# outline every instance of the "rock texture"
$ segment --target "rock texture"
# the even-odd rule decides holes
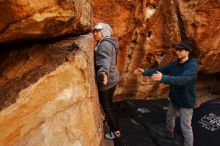
[[[91,27],[92,17],[90,0],[21,0],[0,0],[0,43],[7,42],[26,40],[41,39],[51,38],[60,36],[64,35],[73,34],[78,35],[87,32]]]
[[[102,122],[100,108],[98,100],[97,90],[94,77],[93,56],[93,47],[94,41],[90,35],[73,38],[49,44],[41,44],[30,46],[22,47],[18,50],[10,51],[5,57],[3,63],[1,61],[1,71],[0,85],[1,101],[3,97],[6,102],[1,102],[0,121],[0,146],[31,146],[29,145],[39,146],[101,146],[102,140]],[[5,98],[3,95],[7,95]]]
[[[93,55],[94,39],[87,33],[91,30],[92,24],[91,0],[9,0],[1,0],[0,3],[0,132],[0,145],[3,146],[83,146],[109,146],[113,145],[112,141],[107,141],[103,139],[103,124],[95,81]]]
[[[121,80],[118,87],[116,99],[129,97],[136,98],[144,98],[162,96],[167,96],[168,91],[168,86],[153,81],[149,78],[140,76],[133,76],[133,70],[140,66],[144,68],[152,68],[162,66],[175,58],[175,54],[173,51],[173,46],[181,40],[188,38],[193,38],[198,46],[197,54],[200,61],[201,61],[200,70],[202,76],[199,83],[203,83],[208,78],[211,76],[215,84],[220,85],[219,78],[217,77],[220,73],[219,71],[220,47],[219,39],[220,34],[219,30],[220,24],[219,14],[220,8],[220,1],[212,0],[201,1],[197,0],[189,1],[183,0],[179,1],[175,0],[145,0],[141,1],[137,0],[132,1],[128,0],[124,1],[112,0],[93,0],[94,18],[94,23],[103,21],[111,25],[115,34],[119,39],[120,43],[120,47],[118,55],[118,66],[121,76]],[[216,92],[213,94],[220,94],[218,86],[213,85],[208,88],[213,88]],[[200,90],[207,90],[207,88],[202,84]]]
[[[197,43],[199,50],[199,56],[201,60],[201,67],[200,71],[209,74],[220,73],[220,1],[218,0],[209,0],[203,1],[196,0],[192,1],[180,1],[179,4],[180,10],[183,16],[184,21],[187,29],[187,34],[190,36],[194,37]]]

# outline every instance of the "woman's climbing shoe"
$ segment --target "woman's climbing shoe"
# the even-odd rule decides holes
[[[121,134],[120,135],[120,131],[113,131],[115,132],[112,131],[108,132],[107,132],[104,137],[107,139],[113,140],[111,139],[119,138]]]

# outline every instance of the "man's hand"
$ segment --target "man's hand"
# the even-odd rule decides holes
[[[143,74],[144,73],[144,69],[138,68],[134,70],[134,74]]]
[[[108,77],[106,73],[105,72],[101,72],[100,75],[100,79],[102,83],[102,85],[106,85],[108,81]]]
[[[155,72],[157,73],[155,73],[150,77],[155,81],[161,81],[162,77],[162,73],[158,71]]]

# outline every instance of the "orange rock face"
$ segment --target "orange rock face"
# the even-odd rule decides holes
[[[57,36],[72,34],[81,34],[88,31],[90,29],[91,25],[92,16],[91,11],[91,6],[89,1],[85,0],[64,1],[60,0],[26,0],[14,0],[12,1],[0,1],[0,43],[24,40],[28,40],[48,38],[59,37]]]
[[[172,47],[182,39],[189,38],[193,38],[197,44],[198,48],[198,58],[201,62],[200,71],[209,74],[219,74],[220,64],[219,47],[220,31],[219,33],[220,22],[219,18],[220,14],[220,2],[218,1],[209,0],[204,2],[196,0],[192,1],[160,0],[127,1],[105,0],[93,0],[94,19],[94,23],[100,22],[102,21],[110,24],[113,28],[114,34],[119,38],[120,44],[120,49],[118,55],[118,66],[121,76],[116,98],[124,98],[128,97],[139,98],[155,97],[160,96],[167,96],[168,90],[168,86],[153,81],[149,78],[140,76],[133,75],[133,70],[140,66],[146,69],[164,65],[175,58],[175,55]]]
[[[80,37],[68,39],[51,44],[39,44],[32,47],[20,48],[9,53],[8,57],[4,58],[5,62],[1,66],[4,70],[0,77],[1,84],[0,85],[1,100],[5,101],[4,105],[0,104],[1,108],[0,115],[0,145],[5,146],[9,145],[14,146],[28,146],[33,145],[38,146],[51,145],[55,146],[70,145],[101,146],[103,135],[101,114],[98,99],[97,89],[95,83],[95,78],[91,78],[91,75],[94,76],[93,57],[93,51],[92,47],[94,42],[90,34]],[[2,94],[5,93],[9,93],[12,92],[12,94]],[[7,89],[3,87],[12,87]]]
[[[87,0],[76,0],[72,1],[58,0],[10,0],[8,1],[0,1],[0,132],[0,146],[28,146],[32,145],[39,146],[44,146],[48,145],[55,146],[66,146],[70,145],[79,146],[110,146],[114,144],[103,139],[103,124],[95,81],[93,57],[93,51],[94,41],[91,35],[78,36],[89,32],[92,23],[91,2]]]

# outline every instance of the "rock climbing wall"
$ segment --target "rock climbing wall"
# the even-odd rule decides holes
[[[8,54],[8,59],[4,62],[5,66],[3,74],[5,78],[1,77],[1,87],[0,91],[1,95],[0,130],[0,145],[4,146],[9,145],[24,146],[37,145],[35,146],[50,145],[58,146],[63,145],[83,145],[87,146],[94,145],[101,145],[102,133],[102,123],[100,110],[97,96],[97,90],[94,79],[90,75],[94,75],[93,62],[93,51],[92,47],[94,42],[91,36],[88,35],[75,38],[64,40],[50,44],[40,44],[32,47],[28,47],[13,51]]]
[[[56,37],[69,34],[75,35],[84,33],[91,29],[92,14],[91,13],[91,4],[90,0],[21,0],[23,1],[17,0],[4,0],[0,2],[0,12],[1,10],[0,17],[0,43],[5,42],[19,41],[23,40],[44,39],[49,38]]]
[[[26,0],[18,1],[14,0],[0,1],[0,2],[0,132],[0,145],[3,146],[91,146],[103,146],[107,145],[103,139],[103,127],[102,116],[98,99],[97,88],[95,82],[93,55],[94,40],[89,32],[92,27],[91,1],[87,0],[70,0],[66,1],[54,0]],[[111,141],[108,146],[112,145]]]
[[[147,69],[165,65],[167,63],[175,58],[175,54],[172,47],[181,40],[188,38],[193,38],[197,45],[198,49],[196,50],[198,58],[200,61],[199,86],[198,91],[214,94],[220,94],[219,84],[220,85],[219,77],[220,49],[219,37],[220,35],[219,29],[220,25],[220,1],[216,0],[209,0],[203,1],[195,0],[191,1],[183,0],[132,0],[93,0],[94,19],[94,23],[103,21],[110,24],[113,27],[114,35],[118,37],[120,42],[120,47],[118,55],[118,67],[120,72],[121,78],[115,99],[123,99],[127,97],[138,98],[142,98],[168,96],[168,86],[151,80],[150,78],[133,75],[133,71],[138,67],[142,67]],[[211,82],[209,85],[205,85],[207,80]],[[212,91],[209,90],[211,87]]]

